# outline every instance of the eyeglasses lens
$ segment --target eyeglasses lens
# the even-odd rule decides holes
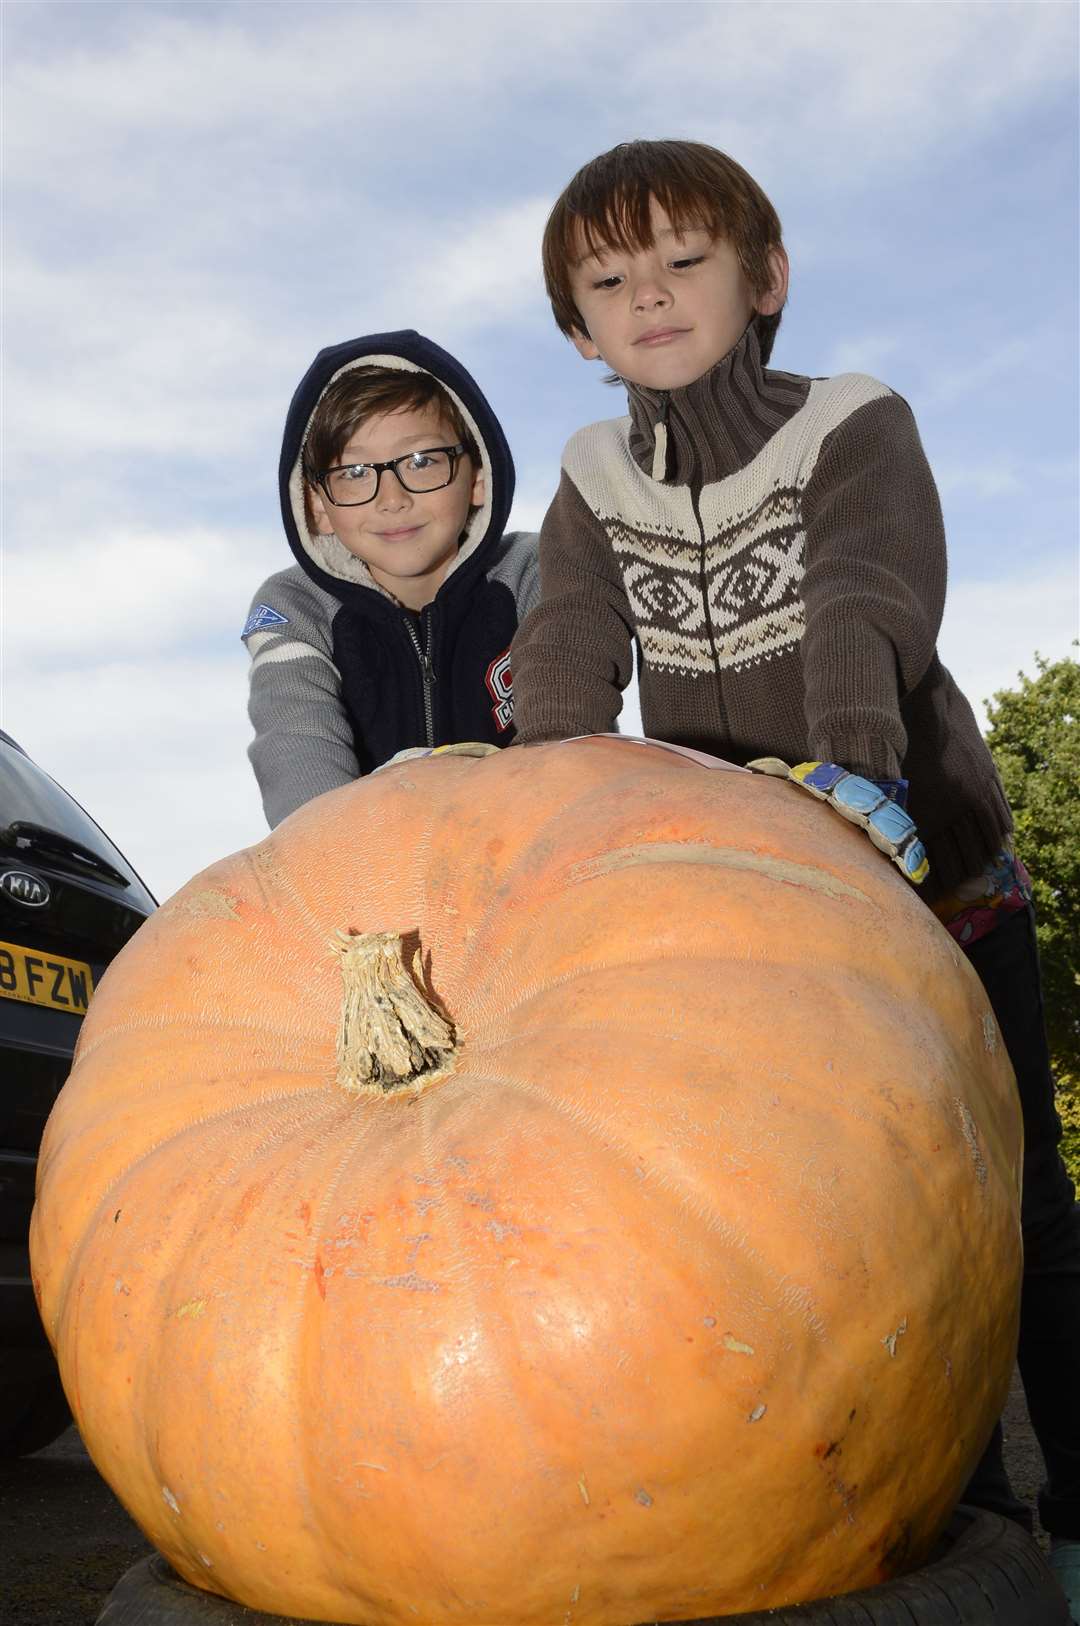
[[[452,477],[452,459],[448,451],[432,450],[407,455],[393,463],[392,470],[406,490],[418,493],[436,490],[448,485]],[[353,505],[370,501],[376,494],[379,473],[367,464],[332,469],[326,478],[331,500],[336,505]]]

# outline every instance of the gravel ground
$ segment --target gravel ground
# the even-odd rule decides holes
[[[111,1588],[125,1570],[149,1550],[146,1541],[92,1467],[74,1427],[51,1446],[31,1457],[0,1466],[0,1626],[93,1626]],[[1005,1419],[1006,1459],[1017,1494],[1033,1501],[1042,1473],[1041,1457],[1030,1427],[1019,1383],[1015,1380]]]
[[[0,1464],[0,1550],[3,1554],[0,1617],[3,1626],[92,1626],[118,1577],[149,1549],[148,1543],[93,1468],[74,1426],[54,1444],[33,1456]]]

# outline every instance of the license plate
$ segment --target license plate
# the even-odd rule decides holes
[[[0,997],[7,998],[81,1015],[86,1011],[93,989],[92,968],[86,963],[9,943],[0,943]]]

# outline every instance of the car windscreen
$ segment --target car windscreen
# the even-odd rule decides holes
[[[36,850],[43,859],[48,851],[50,834],[58,838],[56,856],[67,846],[70,856],[79,848],[99,863],[98,878],[112,879],[124,888],[125,901],[147,914],[155,908],[155,901],[125,858],[84,810],[5,735],[0,732],[0,835],[9,851],[13,848],[25,851],[27,860],[32,862]]]

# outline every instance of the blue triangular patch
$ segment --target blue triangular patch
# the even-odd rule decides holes
[[[254,607],[245,624],[241,636],[245,638],[253,632],[286,625],[289,619],[266,604],[259,604]]]

